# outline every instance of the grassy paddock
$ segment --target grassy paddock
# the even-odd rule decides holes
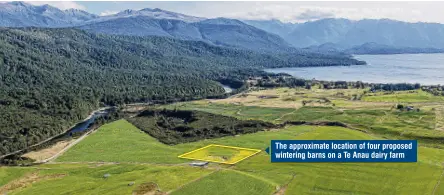
[[[137,186],[129,187],[127,183],[134,181],[138,184],[146,182],[154,182],[159,185],[162,191],[171,191],[175,194],[270,194],[278,187],[283,187],[286,194],[323,194],[327,193],[336,194],[350,193],[369,194],[431,194],[440,177],[443,169],[444,151],[439,149],[419,147],[418,152],[418,163],[270,163],[270,158],[264,151],[233,166],[220,166],[207,169],[193,168],[181,163],[186,163],[191,161],[178,158],[179,154],[211,144],[230,145],[240,147],[262,149],[266,148],[272,139],[361,139],[382,139],[365,133],[339,127],[291,126],[284,129],[237,136],[227,137],[171,146],[162,144],[136,128],[124,120],[120,120],[106,125],[64,154],[58,161],[69,161],[84,162],[97,161],[114,162],[157,163],[157,165],[129,164],[114,164],[98,166],[94,164],[52,164],[38,166],[40,175],[47,174],[51,175],[61,173],[67,175],[61,178],[39,181],[25,188],[12,193],[23,194],[59,194],[63,193],[92,194],[112,193],[125,194],[131,193]],[[105,173],[111,174],[110,179],[102,179]],[[441,194],[443,188],[441,184],[437,189]],[[217,169],[221,171],[207,175]],[[70,184],[70,188],[61,187]]]
[[[37,171],[40,176],[48,175],[65,174],[61,178],[43,179],[7,194],[129,194],[142,183],[153,182],[159,185],[161,191],[176,194],[272,194],[280,187],[279,194],[440,194],[444,194],[444,182],[439,182],[444,169],[444,150],[423,146],[443,147],[444,132],[437,130],[442,119],[436,106],[442,106],[442,97],[431,96],[421,91],[366,94],[361,90],[284,89],[250,92],[255,96],[278,94],[281,101],[285,101],[322,100],[329,99],[331,104],[318,103],[300,107],[263,107],[277,98],[262,99],[260,104],[253,106],[206,100],[168,105],[161,107],[189,110],[198,110],[235,117],[241,119],[257,119],[277,123],[288,121],[318,121],[322,120],[339,121],[361,129],[368,133],[338,127],[316,126],[288,126],[284,128],[236,136],[230,136],[174,145],[165,145],[140,130],[124,119],[105,125],[57,159],[60,164],[50,164],[27,168],[10,167],[0,168],[0,185],[4,185]],[[300,139],[304,140],[335,139],[419,139],[418,163],[270,163],[270,157],[264,151],[232,166],[211,164],[207,169],[188,167],[189,160],[177,158],[181,154],[212,144],[258,149],[265,149],[273,139]],[[397,103],[406,103],[422,109],[418,112],[400,111],[392,107]],[[230,151],[213,151],[207,154],[215,156],[231,156],[236,154]],[[87,162],[108,162],[104,166]],[[110,179],[102,179],[105,173],[111,174]],[[135,186],[127,186],[131,181],[135,181]]]
[[[166,192],[175,189],[184,184],[190,181],[206,175],[211,172],[210,170],[195,168],[187,166],[177,167],[146,165],[123,164],[119,165],[81,164],[54,164],[56,165],[49,164],[35,167],[35,171],[38,171],[39,177],[57,175],[62,175],[62,177],[51,179],[47,179],[41,180],[37,179],[32,183],[28,183],[27,187],[16,190],[9,194],[131,194],[140,184],[148,182],[154,182],[162,192]],[[110,174],[109,178],[104,178],[104,174]],[[135,185],[127,185],[133,182]],[[9,168],[8,169],[14,170],[17,168]]]
[[[140,162],[166,164],[171,164],[188,162],[190,161],[176,157],[187,152],[212,144],[226,145],[238,147],[243,147],[255,149],[262,149],[266,148],[271,138],[283,138],[290,139],[300,133],[312,130],[315,127],[307,127],[303,126],[295,127],[289,127],[282,131],[277,132],[261,132],[239,136],[230,136],[221,138],[204,140],[196,142],[180,144],[171,146],[163,144],[137,128],[125,120],[121,120],[102,126],[97,132],[84,139],[81,143],[77,144],[56,160],[59,162],[98,162],[102,161],[109,162]]]
[[[8,167],[0,167],[0,186],[2,186],[8,183],[13,180],[17,179],[28,173],[32,172],[35,169],[31,168],[26,168],[16,167],[12,168]]]
[[[214,162],[226,164],[235,164],[243,160],[260,152],[262,150],[235,147],[218,145],[210,145],[181,155],[178,157],[187,159]]]
[[[275,189],[273,185],[265,180],[259,179],[254,176],[245,173],[228,170],[222,170],[189,185],[188,185],[181,189],[172,193],[172,195],[193,195],[197,194],[201,195],[205,194],[212,195],[224,195],[231,194],[242,195],[265,194],[272,194]]]
[[[183,103],[174,106],[170,105],[169,108],[174,107],[187,110],[201,110],[213,113],[232,116],[242,119],[264,120],[269,122],[280,123],[287,121],[339,121],[381,136],[381,137],[397,139],[417,139],[422,143],[437,146],[444,143],[444,131],[434,130],[438,127],[437,124],[436,111],[432,109],[426,109],[419,112],[413,111],[408,112],[386,107],[382,109],[377,107],[361,109],[343,109],[335,107],[316,107],[308,106],[297,109],[279,108],[255,107],[226,104],[220,104],[212,103],[208,104],[202,102],[198,103]],[[443,120],[441,117],[439,120]]]
[[[401,91],[389,93],[390,92],[384,92],[370,93],[363,97],[362,99],[363,101],[374,102],[392,102],[399,103],[397,102],[404,103],[425,102],[437,102],[444,101],[444,98],[441,96],[435,96],[429,93],[425,92],[421,90],[413,90],[411,91]]]
[[[419,159],[417,163],[279,163],[277,164],[269,163],[269,156],[265,154],[257,155],[246,161],[240,163],[234,168],[237,170],[250,173],[267,179],[273,182],[283,184],[290,183],[286,189],[286,194],[342,194],[346,193],[357,194],[431,194],[440,177],[443,168],[441,163],[444,161],[444,151],[437,149],[419,147]],[[297,139],[374,139],[372,136],[359,132],[343,129],[338,129],[320,128],[297,136]]]

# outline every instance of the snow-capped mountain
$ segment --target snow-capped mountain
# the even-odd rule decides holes
[[[0,3],[0,26],[13,27],[35,26],[42,27],[61,27],[72,26],[77,25],[86,21],[98,18],[96,15],[80,10],[73,9],[63,10],[47,5],[36,6],[32,5],[22,2],[7,2],[5,3]]]
[[[208,42],[218,45],[248,49],[260,51],[275,51],[288,49],[289,45],[281,37],[246,24],[238,20],[225,18],[220,18],[210,19],[186,15],[156,8],[156,9],[147,8],[139,10],[125,10],[113,15],[103,16],[99,16],[80,10],[73,9],[63,10],[47,5],[36,6],[21,2],[0,3],[0,26],[13,27],[24,27],[28,26],[43,27],[74,27],[93,32],[108,34],[143,36],[164,36],[186,40],[196,40]]]
[[[88,21],[84,24],[90,24],[99,22],[103,22],[108,20],[112,20],[126,18],[130,18],[141,17],[153,19],[154,19],[177,20],[188,23],[198,22],[207,19],[205,18],[191,16],[173,12],[164,10],[157,8],[153,9],[147,8],[145,8],[141,10],[134,10],[130,9],[124,10],[115,14],[103,16]]]
[[[144,16],[159,19],[174,19],[183,21],[188,22],[196,22],[207,19],[205,18],[195,17],[169,11],[164,10],[157,8],[153,9],[147,8],[140,10],[125,10],[116,14],[108,16],[109,17],[127,17],[140,16]]]

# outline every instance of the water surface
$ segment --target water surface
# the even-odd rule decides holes
[[[98,117],[107,115],[109,113],[110,109],[107,109],[103,110],[95,111],[90,117],[85,120],[80,122],[75,126],[68,131],[68,134],[76,133],[77,132],[81,132],[87,130],[94,122]]]
[[[346,66],[324,67],[294,68],[288,68],[266,69],[266,71],[276,73],[287,73],[294,76],[306,79],[312,79],[334,81],[361,81],[375,83],[419,83],[425,85],[444,84],[444,54],[397,54],[395,55],[355,55],[354,57],[357,59],[366,61],[368,65],[358,66]]]
[[[224,87],[225,93],[231,93],[233,90],[233,88],[229,87],[231,86],[225,85],[222,84],[223,89]]]

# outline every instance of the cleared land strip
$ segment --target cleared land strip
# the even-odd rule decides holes
[[[435,128],[437,130],[444,131],[444,106],[439,106],[441,107],[437,107],[435,110],[436,123]]]
[[[0,186],[0,194],[8,194],[8,192],[11,192],[18,189],[24,188],[33,183],[38,182],[44,180],[46,180],[58,178],[62,178],[66,176],[66,174],[61,174],[43,175],[39,175],[38,172],[32,172],[27,174],[22,177],[12,181],[2,186]]]
[[[190,166],[190,162],[182,163],[171,164],[165,163],[156,163],[138,162],[56,162],[52,161],[50,162],[45,163],[48,164],[79,164],[98,165],[144,165],[163,166],[171,167],[182,166]],[[217,168],[210,167],[206,167],[206,169],[215,169]]]
[[[38,163],[46,163],[51,161],[55,159],[61,155],[75,145],[84,139],[91,134],[98,130],[100,128],[97,128],[93,130],[87,133],[86,133],[79,138],[74,141],[68,145],[60,151],[58,152],[54,155],[46,159],[35,162]]]

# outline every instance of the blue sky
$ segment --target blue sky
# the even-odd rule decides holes
[[[331,1],[325,2],[279,2],[275,1],[271,2],[194,2],[173,2],[169,1],[159,2],[152,1],[148,2],[113,1],[105,2],[87,2],[83,1],[79,2],[68,1],[58,2],[42,2],[30,2],[34,4],[49,4],[63,9],[72,8],[79,8],[95,14],[102,15],[110,14],[127,9],[158,8],[190,15],[210,18],[219,17],[227,17],[243,19],[277,19],[286,22],[300,22],[332,17],[353,19],[356,20],[367,18],[377,19],[382,18],[389,18],[403,21],[416,22],[420,21],[425,22],[435,22],[444,23],[444,16],[441,9],[444,8],[444,2],[344,2],[335,2]]]

